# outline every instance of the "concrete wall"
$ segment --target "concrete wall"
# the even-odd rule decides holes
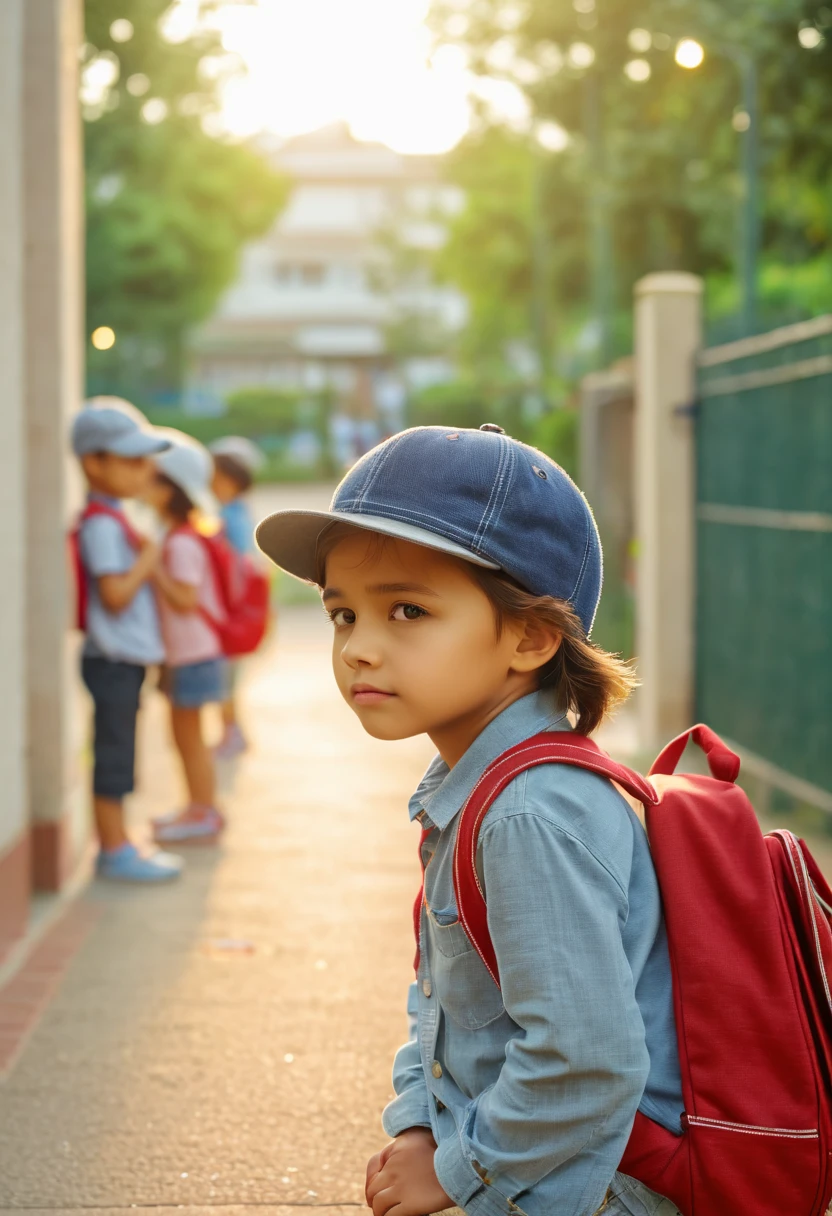
[[[67,451],[67,428],[82,395],[82,277],[83,243],[82,147],[78,97],[78,49],[84,37],[81,0],[26,0],[24,38],[25,330],[25,391],[27,458],[27,609],[28,765],[35,886],[57,890],[75,862],[85,836],[87,818],[77,757],[85,714],[78,711],[74,640],[68,627],[72,610],[66,550],[74,474]]]
[[[0,670],[3,684],[0,699],[0,958],[23,926],[27,914],[28,892],[27,775],[25,759],[25,527],[24,504],[25,490],[23,308],[23,197],[22,145],[23,0],[4,0],[0,7],[0,250],[0,367],[2,371],[2,443],[0,447],[0,567],[3,583],[0,599]]]

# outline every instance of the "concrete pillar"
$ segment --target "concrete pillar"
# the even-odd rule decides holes
[[[84,38],[81,0],[26,0],[24,29],[25,315],[25,356],[27,472],[27,609],[28,757],[34,879],[38,888],[56,891],[72,867],[85,835],[87,818],[82,800],[77,731],[85,719],[77,710],[76,640],[70,634],[71,604],[66,545],[73,474],[67,447],[67,430],[82,393],[83,312],[82,283],[83,236],[82,145],[78,98],[78,50]]]
[[[0,446],[0,566],[3,584],[0,596],[0,670],[3,684],[0,699],[0,960],[24,929],[28,914],[29,882],[25,745],[25,504],[23,320],[22,88],[24,0],[4,0],[0,7],[0,250],[0,368],[2,372],[2,442]]]
[[[692,415],[685,408],[695,400],[695,357],[701,345],[701,279],[681,272],[649,275],[635,285],[635,381],[636,391],[635,470],[637,558],[637,599],[636,646],[640,679],[639,704],[640,745],[649,751],[690,725],[693,711],[694,607],[694,452]]]

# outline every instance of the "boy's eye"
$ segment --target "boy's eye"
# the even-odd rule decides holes
[[[417,605],[408,603],[403,603],[395,606],[392,611],[391,615],[391,619],[401,621],[413,621],[427,615],[426,611]]]
[[[352,610],[346,609],[339,609],[331,611],[329,614],[331,620],[336,627],[344,627],[349,626],[355,623],[355,614]]]

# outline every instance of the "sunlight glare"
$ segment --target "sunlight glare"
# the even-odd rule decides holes
[[[221,5],[209,18],[211,25],[220,31],[225,50],[241,55],[248,73],[222,85],[222,116],[227,131],[241,137],[265,130],[286,137],[345,120],[358,138],[381,141],[402,152],[426,153],[446,151],[460,139],[469,125],[472,78],[460,48],[449,47],[432,54],[431,37],[425,23],[429,0],[303,0],[261,0],[257,6]]]

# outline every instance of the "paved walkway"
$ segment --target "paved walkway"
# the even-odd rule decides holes
[[[206,1209],[264,1205],[277,1212],[310,1205],[334,1214],[361,1204],[365,1160],[384,1142],[377,1117],[389,1094],[391,1056],[405,1032],[404,1004],[411,951],[410,905],[417,882],[416,839],[402,808],[431,751],[424,741],[382,745],[368,738],[334,691],[327,652],[328,628],[319,608],[293,608],[283,612],[277,638],[248,673],[245,696],[254,750],[223,776],[231,826],[220,850],[191,850],[186,878],[168,889],[135,891],[94,885],[85,899],[102,911],[28,1046],[0,1092],[0,1209],[72,1212],[93,1208],[115,1213],[133,1207]],[[134,808],[137,823],[172,803],[179,779],[164,740],[163,707],[154,696],[141,734],[143,791]]]
[[[87,936],[27,1047],[0,1091],[0,1212],[126,1214],[132,1208],[187,1209],[190,1216],[260,1207],[281,1216],[309,1207],[336,1216],[361,1208],[365,1159],[384,1142],[377,1116],[388,1097],[391,1056],[405,1033],[404,1004],[412,947],[409,906],[417,883],[416,834],[407,822],[403,805],[432,751],[426,740],[383,745],[368,738],[335,692],[328,659],[329,629],[318,606],[285,608],[275,638],[246,673],[244,696],[253,750],[222,774],[230,828],[220,850],[191,850],[184,881],[165,890],[139,891],[93,885],[77,912],[84,924],[64,931]],[[175,802],[180,781],[166,739],[162,700],[150,694],[141,737],[142,792],[133,809],[137,826]],[[44,946],[40,985],[52,989],[61,966]],[[303,492],[305,505],[316,507],[327,496],[314,488]],[[608,740],[626,751],[626,722]],[[283,497],[272,494],[261,509],[282,505]]]

